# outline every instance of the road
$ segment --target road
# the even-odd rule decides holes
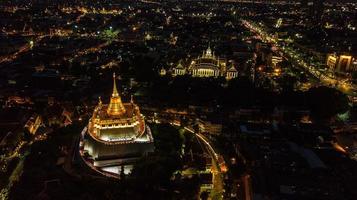
[[[219,159],[219,155],[215,150],[210,143],[211,143],[208,138],[203,135],[199,133],[195,133],[192,128],[186,127],[184,129],[192,133],[204,144],[206,149],[208,153],[212,159],[212,168],[213,168],[212,172],[213,180],[212,179],[213,187],[213,191],[216,195],[215,196],[216,199],[223,199],[224,187],[223,174],[220,167],[218,157]]]
[[[43,36],[39,36],[32,40],[32,42],[27,43],[20,47],[19,50],[11,54],[4,56],[0,57],[0,64],[7,62],[11,62],[18,58],[20,55],[31,50],[32,49],[32,45],[37,43],[41,41],[42,39],[46,37],[46,35],[41,35]]]
[[[212,175],[212,179],[213,189],[212,191],[216,198],[214,199],[223,199],[224,190],[224,186],[223,173],[225,173],[221,171],[221,164],[226,164],[220,162],[219,160],[222,156],[218,153],[212,145],[212,141],[204,135],[200,133],[196,133],[191,126],[187,126],[183,128],[189,132],[195,135],[199,142],[204,145],[205,150],[207,154],[211,157],[212,161],[212,169],[211,171]],[[156,116],[154,122],[157,123],[169,123],[175,126],[181,126],[180,121],[181,116],[185,116],[187,118],[192,122],[197,118],[193,115],[191,116],[184,112],[176,111],[175,109],[171,109],[170,112],[149,109],[148,111],[152,113],[151,115]]]

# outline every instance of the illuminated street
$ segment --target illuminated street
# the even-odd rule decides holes
[[[349,79],[342,80],[332,76],[325,70],[320,70],[316,67],[320,63],[315,63],[305,60],[301,55],[303,53],[296,50],[289,46],[285,46],[280,43],[281,39],[273,37],[257,24],[249,22],[245,20],[241,20],[243,24],[254,33],[258,34],[264,42],[269,43],[275,45],[276,49],[275,51],[280,55],[280,51],[286,59],[290,60],[295,63],[300,67],[301,67],[315,78],[321,81],[321,83],[328,86],[332,86],[349,95],[353,96],[357,95],[356,91],[357,85],[351,84]]]

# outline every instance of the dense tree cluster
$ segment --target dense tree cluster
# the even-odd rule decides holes
[[[255,87],[253,83],[246,77],[242,77],[228,81],[218,78],[195,78],[187,76],[181,76],[172,78],[168,76],[156,78],[151,86],[150,91],[150,97],[152,102],[156,102],[162,105],[167,104],[180,106],[195,105],[215,107],[222,107],[226,109],[248,107],[257,107],[268,112],[272,112],[275,107],[294,108],[307,109],[311,111],[312,117],[317,120],[327,120],[339,113],[345,113],[348,109],[348,100],[347,96],[335,89],[323,86],[312,88],[306,92],[293,90],[295,79],[290,77],[283,78],[280,82],[284,82],[282,92],[275,92],[269,89],[259,87]]]

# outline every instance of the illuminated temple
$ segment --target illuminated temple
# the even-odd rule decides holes
[[[209,46],[208,46],[207,50],[202,52],[202,55],[191,61],[191,62],[187,67],[183,66],[180,62],[177,66],[172,69],[172,75],[175,76],[183,75],[188,74],[194,77],[225,77],[226,79],[230,79],[235,78],[238,76],[238,72],[236,68],[232,65],[228,67],[225,59],[222,59],[216,56]]]
[[[88,125],[82,133],[82,141],[80,145],[81,149],[80,152],[85,161],[93,167],[100,170],[115,173],[119,171],[114,167],[116,166],[124,165],[134,161],[147,154],[154,151],[154,147],[153,138],[149,127],[145,123],[143,115],[141,114],[138,106],[132,100],[128,103],[123,103],[117,89],[115,75],[114,73],[113,78],[114,78],[113,89],[109,104],[103,104],[100,98],[98,104],[95,108]]]

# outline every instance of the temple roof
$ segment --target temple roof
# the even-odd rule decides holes
[[[237,70],[232,63],[231,67],[226,71],[233,72],[237,72]]]
[[[181,62],[177,65],[176,69],[184,69],[183,64],[182,66]]]

